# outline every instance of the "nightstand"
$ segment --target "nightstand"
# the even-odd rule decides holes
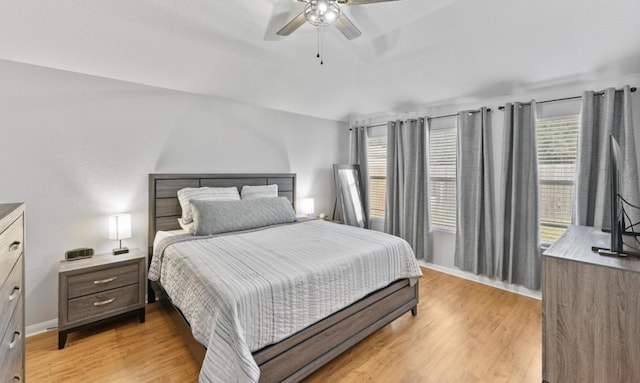
[[[130,253],[120,255],[106,254],[96,255],[92,258],[61,262],[59,269],[59,304],[58,317],[59,349],[64,348],[68,333],[86,327],[91,326],[126,316],[137,315],[141,324],[145,322],[146,258],[145,253],[133,249]]]

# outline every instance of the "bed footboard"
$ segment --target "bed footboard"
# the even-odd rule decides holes
[[[290,337],[276,344],[265,348],[254,353],[254,357],[261,370],[260,382],[298,382],[374,332],[409,311],[417,310],[418,298],[418,282],[411,287],[408,280],[401,280],[373,293],[342,310],[326,318]]]

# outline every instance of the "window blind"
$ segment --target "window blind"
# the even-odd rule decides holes
[[[543,243],[555,242],[571,223],[576,167],[578,132],[578,117],[564,117],[537,121],[536,127],[538,152],[540,236]]]
[[[368,159],[369,181],[369,189],[370,215],[374,217],[385,217],[386,175],[387,135],[382,136],[368,137],[368,151],[367,155]]]
[[[430,205],[430,213],[432,226],[436,228],[440,228],[448,230],[455,230],[456,226],[456,162],[457,128],[451,126],[444,128],[431,128],[430,136],[429,155]]]

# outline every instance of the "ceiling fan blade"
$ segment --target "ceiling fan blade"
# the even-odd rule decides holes
[[[345,14],[341,13],[334,25],[347,39],[352,40],[360,36],[361,32]]]
[[[400,1],[398,0],[340,0],[337,2],[342,3],[350,6],[357,5],[362,5],[366,4],[383,2],[396,1]]]
[[[304,12],[302,12],[299,14],[287,24],[280,30],[277,33],[277,35],[282,36],[288,36],[304,24],[306,21],[304,14]]]

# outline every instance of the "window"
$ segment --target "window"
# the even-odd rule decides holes
[[[565,230],[571,223],[576,167],[578,130],[578,117],[567,117],[537,120],[537,132],[539,188],[540,239],[544,243],[551,243],[558,239]]]
[[[432,227],[448,230],[456,230],[456,162],[457,130],[455,123],[449,122],[440,124],[434,122],[431,128],[430,135],[429,156],[430,212]]]
[[[385,214],[386,178],[387,135],[370,136],[368,139],[368,152],[369,188],[370,214],[373,217],[379,217],[384,218]]]

